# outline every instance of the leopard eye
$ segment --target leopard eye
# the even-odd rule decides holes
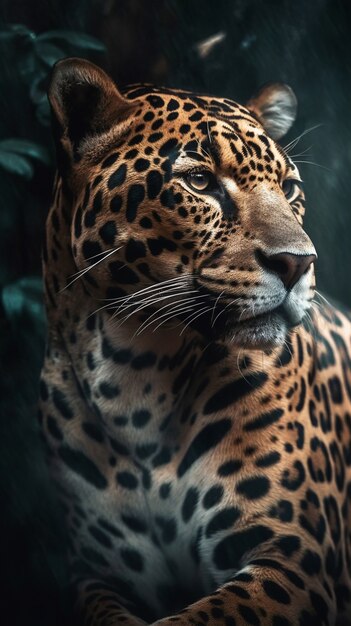
[[[214,175],[210,172],[204,170],[202,171],[197,171],[191,172],[186,175],[186,181],[190,187],[196,191],[201,192],[207,192],[212,191],[218,186]]]
[[[299,183],[300,182],[294,179],[287,179],[283,181],[282,185],[282,189],[287,200],[289,200],[293,195]]]

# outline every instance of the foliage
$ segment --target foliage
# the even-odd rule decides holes
[[[54,169],[54,157],[49,124],[49,109],[46,93],[51,67],[59,59],[68,56],[85,56],[98,63],[102,61],[105,49],[100,41],[86,33],[67,29],[48,30],[37,34],[23,24],[9,24],[0,31],[0,89],[1,99],[0,134],[0,366],[0,436],[2,444],[0,459],[0,496],[7,512],[0,521],[1,536],[7,540],[1,545],[0,584],[3,591],[2,618],[7,625],[21,623],[41,625],[63,621],[62,598],[58,591],[66,586],[67,574],[63,557],[65,541],[57,502],[50,487],[36,420],[39,375],[44,351],[46,324],[43,302],[40,253],[45,217],[49,205]],[[7,612],[11,619],[6,621]]]

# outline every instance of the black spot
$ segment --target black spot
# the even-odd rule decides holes
[[[248,624],[254,626],[260,626],[261,622],[258,616],[257,615],[256,611],[248,606],[240,604],[238,606],[238,611],[243,619],[245,620],[245,624]]]
[[[287,365],[292,359],[294,353],[294,349],[290,337],[288,337],[284,344],[283,348],[281,352],[277,358],[275,362],[275,367],[282,367]]]
[[[295,491],[301,486],[305,479],[305,470],[300,460],[296,460],[293,465],[293,470],[284,470],[283,477],[281,481],[282,486],[291,491]]]
[[[98,425],[93,422],[83,422],[82,424],[82,428],[87,435],[92,439],[100,443],[104,442],[104,437],[102,429]]]
[[[195,437],[188,448],[178,468],[177,473],[179,478],[183,476],[200,457],[219,444],[229,431],[232,424],[230,419],[225,418],[213,423],[207,424]]]
[[[72,409],[69,404],[64,393],[59,389],[55,387],[52,392],[52,397],[54,405],[61,415],[63,417],[68,420],[73,418],[74,414]]]
[[[111,437],[109,437],[109,441],[112,448],[114,452],[115,452],[119,455],[124,456],[128,456],[129,454],[129,449],[123,444]]]
[[[95,464],[82,452],[78,450],[75,450],[66,445],[62,445],[58,450],[59,455],[65,464],[73,471],[78,474],[88,482],[92,484],[99,489],[105,489],[108,483],[106,479]]]
[[[169,448],[165,446],[164,446],[158,454],[154,457],[152,463],[154,468],[169,463],[171,459],[171,453]]]
[[[132,357],[132,353],[129,349],[116,350],[108,341],[105,336],[102,342],[102,354],[104,358],[112,358],[115,363],[120,364],[125,364],[129,362]]]
[[[225,385],[213,394],[206,403],[203,411],[205,415],[211,414],[227,408],[229,406],[260,387],[265,383],[268,377],[266,373],[262,372],[257,372],[252,374],[248,374],[245,378],[241,378]]]
[[[311,576],[319,573],[321,566],[321,559],[319,555],[314,551],[306,549],[300,563],[301,567],[305,573]]]
[[[94,526],[89,526],[88,529],[91,535],[102,545],[107,548],[111,548],[112,544],[111,540],[107,534],[98,528]]]
[[[262,586],[266,594],[272,599],[279,603],[284,604],[290,604],[291,600],[290,596],[282,586],[274,581],[270,580],[263,580]]]
[[[153,108],[159,108],[163,107],[164,103],[163,99],[162,98],[154,94],[152,95],[147,96],[146,100],[150,103]]]
[[[134,184],[129,188],[127,200],[126,214],[126,218],[129,223],[131,223],[135,220],[137,213],[138,208],[140,203],[144,200],[145,194],[145,190],[143,185],[138,184]]]
[[[117,482],[124,488],[132,490],[137,488],[138,484],[137,477],[136,479],[135,475],[130,472],[127,471],[117,472],[116,478]]]
[[[150,134],[148,137],[148,141],[151,143],[155,143],[160,140],[163,136],[163,133],[161,132],[157,132]]]
[[[114,221],[110,221],[106,222],[99,230],[99,234],[103,241],[107,244],[113,245],[115,240],[115,237],[117,233],[116,225]]]
[[[278,463],[281,458],[281,454],[277,451],[273,451],[261,457],[256,460],[255,465],[258,467],[270,467],[275,464]]]
[[[105,168],[109,167],[115,163],[119,156],[119,153],[114,153],[110,155],[102,162],[101,167],[102,169]]]
[[[206,493],[203,498],[203,502],[202,502],[205,509],[209,509],[211,508],[220,502],[223,497],[224,491],[224,489],[222,485],[216,485],[212,487],[206,492]]]
[[[241,560],[246,553],[251,550],[269,540],[274,536],[273,530],[263,525],[250,526],[247,530],[239,531],[228,536],[221,540],[216,546],[214,550],[213,557],[214,562],[217,568],[221,570],[228,569],[239,569],[241,565]]]
[[[143,139],[144,138],[142,134],[136,134],[128,143],[128,145],[131,146],[137,145],[141,143]],[[131,158],[130,156],[129,158]]]
[[[108,521],[107,521],[102,518],[98,518],[97,523],[105,530],[114,536],[121,538],[123,538],[124,537],[122,532],[115,526]]]
[[[250,599],[250,595],[248,591],[242,587],[236,584],[232,583],[227,585],[226,585],[225,589],[231,593],[243,599]]]
[[[150,411],[143,409],[135,411],[132,415],[132,421],[133,425],[137,428],[142,428],[148,423],[151,418],[151,414]]]
[[[217,471],[218,475],[221,476],[225,476],[232,475],[236,473],[241,469],[242,465],[242,461],[240,460],[230,460],[220,465]]]
[[[280,537],[276,540],[275,544],[286,557],[290,558],[294,552],[295,552],[300,548],[301,542],[299,537],[295,535],[285,535]]]
[[[123,199],[122,198],[120,195],[115,195],[111,200],[110,204],[110,208],[112,212],[117,213],[119,212],[122,206]]]
[[[122,548],[120,552],[121,557],[126,566],[130,569],[136,572],[140,572],[143,571],[144,565],[143,558],[137,550],[130,548]]]
[[[235,522],[239,519],[240,515],[240,510],[236,507],[229,507],[223,509],[213,516],[206,528],[206,536],[210,537],[214,534],[220,531],[225,530],[233,526]]]
[[[99,243],[95,241],[86,240],[83,244],[82,249],[83,254],[85,259],[88,260],[102,253],[102,249]]]
[[[265,428],[279,420],[283,414],[283,410],[279,409],[275,409],[270,412],[266,413],[260,415],[254,419],[244,424],[243,429],[247,432],[249,432],[260,429]]]
[[[133,359],[131,363],[131,367],[136,370],[139,370],[151,367],[156,363],[157,357],[155,353],[151,351],[147,351],[139,355]]]
[[[118,386],[106,382],[102,382],[99,386],[99,389],[101,393],[105,398],[112,399],[119,395],[120,391]]]
[[[277,505],[272,507],[269,513],[271,517],[275,517],[279,519],[284,523],[288,523],[292,521],[293,517],[293,506],[291,502],[287,500],[280,500]]]
[[[141,172],[146,171],[149,167],[150,163],[149,160],[142,158],[138,158],[140,159],[137,159],[134,165],[134,169],[139,172]]]
[[[176,147],[178,143],[177,139],[173,138],[168,140],[160,147],[159,152],[159,156],[161,157],[165,157],[169,155]]]
[[[147,244],[152,255],[157,256],[161,254],[165,249],[170,251],[174,251],[178,248],[175,242],[160,235],[157,239],[149,238],[147,240]]]
[[[171,98],[167,105],[167,110],[169,111],[173,111],[179,108],[179,102],[173,98]]]
[[[147,229],[151,229],[153,226],[153,222],[147,217],[142,217],[139,223],[142,228]]]
[[[156,452],[158,445],[157,443],[144,443],[137,446],[136,447],[136,453],[139,458],[143,460],[148,458],[153,454]]]
[[[268,478],[264,476],[259,476],[245,479],[238,483],[236,489],[238,493],[239,493],[249,500],[253,500],[258,499],[266,495],[270,488],[270,482]]]
[[[341,404],[343,401],[343,394],[341,384],[339,379],[337,376],[333,376],[335,377],[330,378],[328,382],[329,390],[331,397],[333,403],[337,404]]]
[[[163,178],[159,171],[153,170],[148,173],[146,178],[147,190],[147,194],[149,199],[155,199],[159,194],[162,188],[163,182]]]
[[[125,258],[128,263],[134,263],[137,259],[146,257],[147,252],[146,247],[144,243],[140,240],[136,240],[132,238],[128,242],[125,249]]]
[[[125,158],[129,160],[131,160],[135,158],[138,154],[138,149],[134,148],[125,153]]]
[[[166,499],[169,497],[171,490],[171,483],[163,483],[160,487],[159,492],[160,496],[162,499]]]
[[[182,506],[182,517],[184,522],[188,522],[193,515],[197,505],[199,497],[198,490],[194,487],[190,487],[187,492]]]
[[[123,522],[129,529],[135,533],[140,534],[145,534],[147,531],[147,526],[145,522],[139,518],[134,516],[128,515],[124,515],[122,514],[121,518]]]
[[[114,262],[109,264],[109,269],[113,277],[118,283],[123,284],[135,284],[139,282],[139,275],[130,268],[125,266],[125,264],[119,261]]]
[[[126,164],[122,163],[119,167],[110,177],[108,181],[108,188],[111,190],[118,186],[119,186],[124,183],[126,178],[127,168]]]

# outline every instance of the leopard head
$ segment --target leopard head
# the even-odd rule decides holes
[[[296,116],[296,99],[290,88],[282,83],[265,86],[245,107],[231,100],[153,86],[134,86],[121,93],[110,78],[99,68],[85,60],[72,58],[61,61],[54,68],[49,92],[59,172],[66,199],[66,220],[70,228],[69,243],[76,271],[80,271],[88,296],[104,303],[111,313],[140,315],[145,331],[159,324],[181,323],[183,329],[190,326],[207,337],[230,338],[238,345],[255,348],[270,347],[283,341],[288,330],[301,322],[313,298],[315,249],[303,228],[304,196],[298,169],[276,141],[288,131]]]

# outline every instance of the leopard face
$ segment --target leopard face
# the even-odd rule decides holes
[[[70,77],[67,66],[64,78],[57,77],[50,97],[62,146],[61,169],[70,164],[70,178],[74,195],[71,239],[70,243],[76,268],[83,278],[87,291],[116,315],[140,311],[141,329],[182,322],[195,328],[208,337],[227,337],[241,346],[269,347],[283,341],[287,330],[301,322],[313,297],[315,249],[302,227],[304,198],[298,169],[274,139],[285,133],[294,117],[295,102],[293,94],[285,85],[274,85],[266,88],[245,108],[228,99],[197,96],[181,91],[148,87],[132,87],[122,96],[103,71],[81,61],[81,74],[85,80],[86,92],[78,98],[75,90],[77,65],[75,60],[75,74]]]

